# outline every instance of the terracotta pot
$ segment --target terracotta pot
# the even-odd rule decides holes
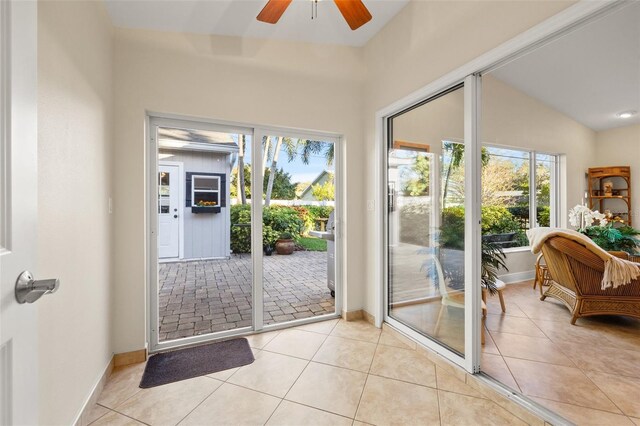
[[[295,249],[295,244],[293,240],[291,239],[281,239],[276,241],[276,252],[280,255],[289,255],[293,253]]]

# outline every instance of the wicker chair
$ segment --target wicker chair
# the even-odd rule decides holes
[[[575,324],[577,318],[585,316],[604,315],[622,315],[640,318],[640,280],[635,280],[628,284],[615,288],[601,289],[601,282],[604,270],[604,263],[602,259],[586,247],[572,240],[558,236],[549,239],[543,244],[542,251],[552,280],[549,287],[540,298],[544,301],[547,296],[560,300],[572,313],[571,324]],[[623,252],[611,252],[617,257],[628,258],[627,254]],[[629,260],[637,261],[637,257]]]

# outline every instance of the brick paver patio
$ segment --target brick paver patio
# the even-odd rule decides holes
[[[251,263],[250,254],[234,255],[228,260],[189,261],[160,264],[159,273],[160,286],[159,299],[159,340],[162,341],[249,326],[252,322]],[[288,256],[273,255],[264,257],[264,323],[268,324],[334,313],[334,300],[327,287],[327,254],[323,252],[312,252],[298,251]]]

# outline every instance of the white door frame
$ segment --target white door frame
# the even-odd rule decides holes
[[[375,213],[376,233],[374,234],[375,256],[379,263],[374,279],[377,284],[375,322],[377,326],[381,326],[383,321],[387,321],[387,270],[385,209],[387,195],[386,177],[387,163],[387,118],[464,81],[465,81],[465,143],[474,142],[469,146],[475,151],[470,154],[477,158],[478,143],[477,139],[480,113],[478,100],[480,83],[476,77],[499,67],[572,31],[577,27],[631,3],[623,0],[617,0],[597,2],[582,0],[543,22],[403,98],[376,112],[375,137],[375,154],[376,158],[375,179],[379,186],[374,196],[374,202],[378,207]],[[480,318],[475,311],[479,305],[476,295],[480,290],[474,288],[472,298],[467,298],[465,309],[465,326],[472,336],[465,337],[465,360],[429,339],[423,338],[408,327],[398,326],[400,330],[415,338],[421,343],[461,366],[471,373],[478,373],[480,348],[479,335],[480,325],[473,322],[480,322]],[[473,215],[468,215],[467,228],[471,220],[476,230],[465,236],[466,242],[473,242],[475,248],[479,244],[475,240],[479,235],[479,207],[473,202]],[[478,260],[479,253],[472,255],[468,249],[465,253],[465,263],[471,265]],[[476,176],[477,186],[480,182],[480,171],[476,164],[470,171],[468,166],[466,172],[476,173],[471,176],[467,175],[466,180]],[[472,189],[467,181],[465,185],[467,190]]]
[[[250,334],[262,331],[269,331],[312,323],[340,317],[345,296],[343,260],[345,256],[344,190],[344,154],[345,150],[342,135],[334,133],[274,126],[253,125],[244,123],[185,116],[174,114],[147,111],[145,123],[146,145],[146,201],[147,229],[146,244],[147,280],[146,285],[148,314],[147,318],[147,345],[151,353],[183,346]],[[252,326],[184,338],[160,343],[158,339],[158,261],[157,238],[158,221],[157,204],[158,147],[155,128],[163,126],[185,127],[248,135],[252,136],[252,156],[262,152],[261,140],[264,135],[272,135],[330,141],[335,144],[335,188],[336,234],[335,239],[336,255],[336,286],[335,313],[264,326],[263,321],[263,288],[262,203],[252,203],[252,267],[254,315]],[[261,169],[261,161],[255,161],[252,157],[252,187],[262,188],[263,171]]]
[[[473,284],[480,282],[480,230],[479,226],[480,214],[480,180],[473,178],[479,174],[481,146],[478,137],[477,126],[479,122],[476,118],[479,92],[478,88],[479,77],[469,75],[445,88],[436,91],[423,99],[427,100],[438,96],[463,84],[464,96],[464,140],[466,157],[477,161],[465,161],[465,249],[464,253],[465,269],[465,304],[464,357],[439,343],[434,339],[421,334],[399,321],[389,316],[388,307],[388,252],[386,248],[388,244],[387,224],[388,197],[383,197],[378,209],[383,218],[382,232],[383,258],[381,265],[383,269],[383,320],[419,342],[424,346],[440,354],[451,361],[474,373],[479,371],[479,356],[480,340],[481,299],[479,286]],[[386,192],[387,186],[387,150],[383,149],[381,186]],[[381,118],[386,129],[389,118],[417,104],[413,103],[386,114]],[[382,136],[382,147],[389,147],[389,134],[386,130]]]
[[[179,253],[178,260],[184,260],[184,228],[185,192],[185,184],[184,163],[175,161],[159,160],[158,163],[159,166],[173,166],[178,167],[179,177],[178,175],[179,195],[178,193],[179,201],[179,207],[178,211],[179,219]],[[169,262],[176,259],[163,259],[159,262]]]

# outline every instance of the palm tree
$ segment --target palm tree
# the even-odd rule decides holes
[[[289,158],[291,162],[296,155],[299,155],[304,164],[309,164],[310,158],[314,154],[323,154],[328,166],[332,165],[334,160],[334,144],[329,142],[310,140],[298,140],[293,153],[289,153]]]
[[[278,160],[284,137],[280,136],[277,140],[274,151],[271,166],[267,187],[265,201],[265,207],[269,207],[271,201],[271,197],[273,188],[273,184],[275,176],[277,169],[277,164]]]
[[[289,163],[293,161],[299,156],[304,164],[309,164],[310,159],[313,154],[323,154],[328,165],[332,165],[334,160],[334,144],[329,142],[317,141],[301,139],[294,139],[283,137],[278,137],[272,155],[272,159],[265,197],[265,206],[269,206],[271,201],[273,186],[273,182],[276,173],[280,152],[283,148],[286,151]],[[269,137],[265,137],[263,151],[263,169],[266,169],[266,163],[271,153]]]
[[[271,153],[270,138],[269,136],[265,136],[263,139],[263,152],[262,171],[266,170],[267,164],[268,159],[271,157]]]
[[[237,179],[238,185],[238,189],[237,193],[238,199],[244,206],[246,203],[246,193],[244,173],[244,159],[246,144],[246,140],[245,135],[239,135],[239,143],[238,166],[238,175]]]
[[[450,152],[450,159],[443,187],[442,204],[442,209],[444,210],[446,206],[446,200],[448,195],[449,183],[452,171],[460,166],[464,155],[464,144],[452,142],[444,142],[443,146],[444,150]]]
[[[450,152],[450,159],[443,187],[442,204],[442,208],[444,211],[448,192],[450,179],[452,171],[460,167],[461,164],[464,157],[464,144],[455,142],[443,142],[443,151],[447,151]],[[490,160],[490,155],[487,149],[483,147],[481,151],[481,159],[482,167],[486,166]]]

